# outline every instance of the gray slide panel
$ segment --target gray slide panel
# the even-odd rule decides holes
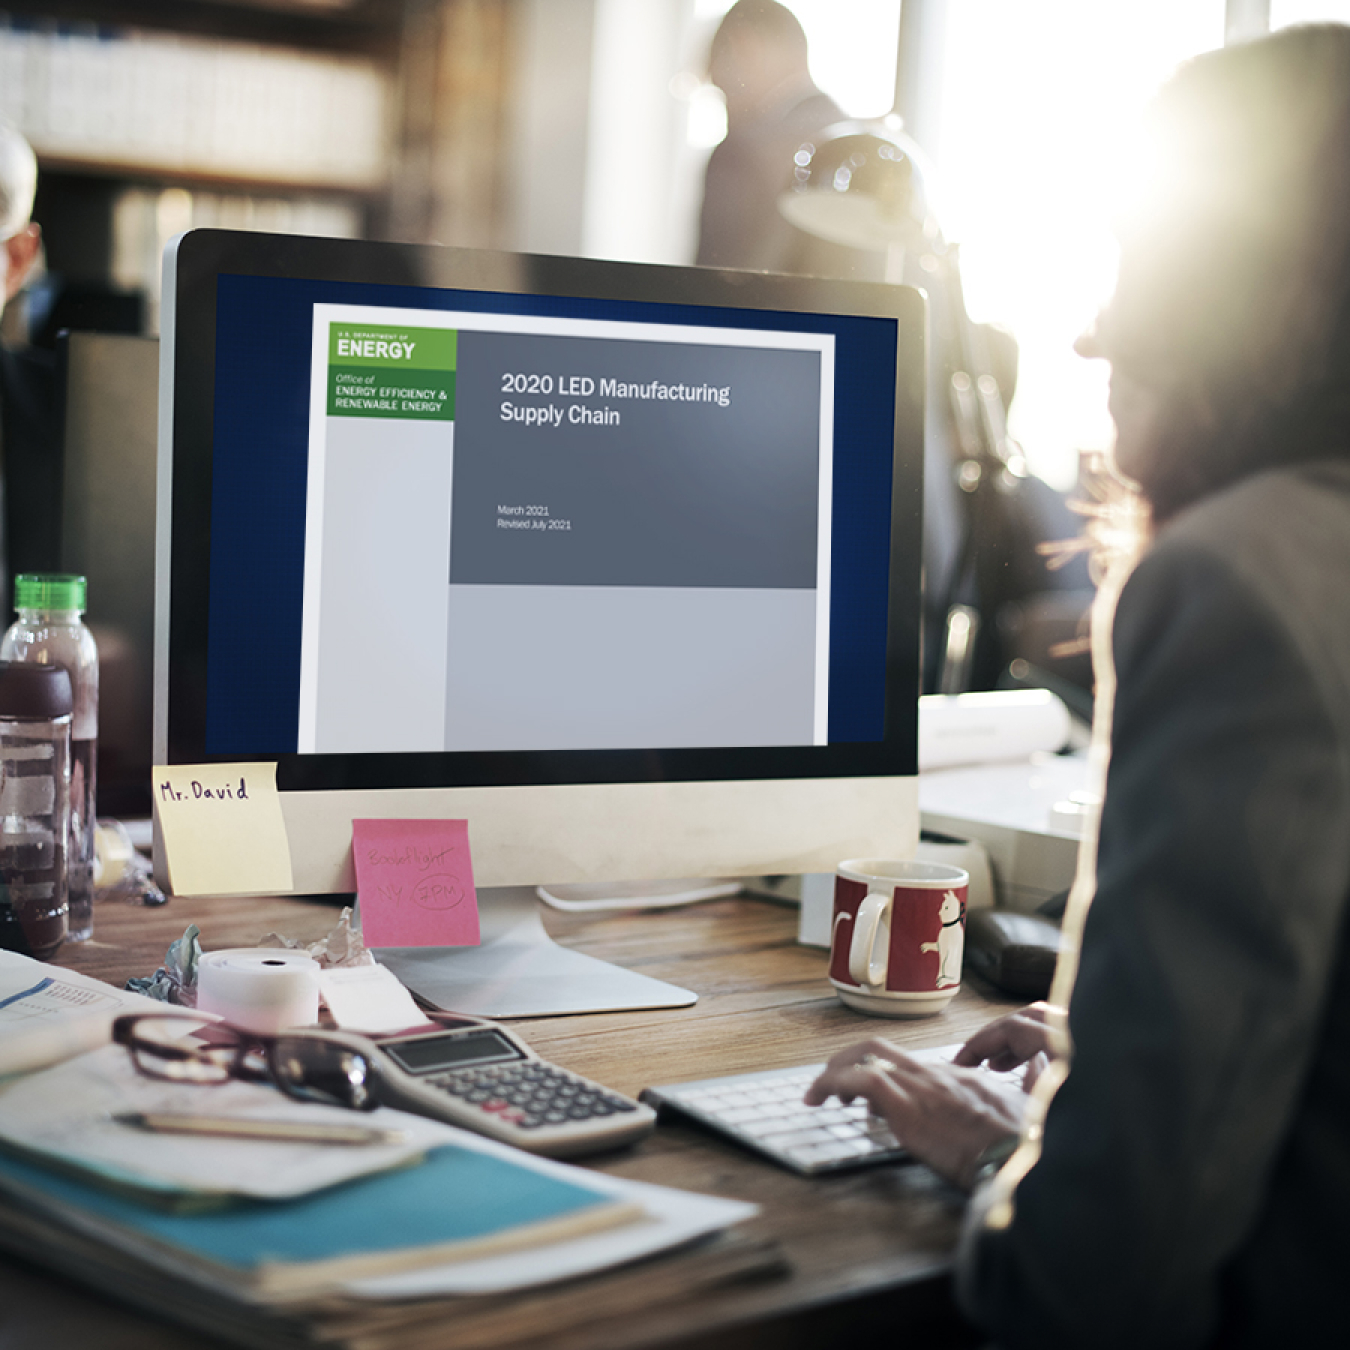
[[[819,352],[462,331],[459,339],[455,487],[450,581],[455,584],[806,588],[816,584],[821,360]],[[726,390],[727,407],[716,401],[663,400],[605,396],[603,380]],[[504,420],[503,406],[535,421]],[[516,384],[543,386],[538,392],[516,392]]]
[[[411,752],[437,749],[441,740],[446,629],[445,600],[454,437],[453,425],[445,422],[330,418],[327,425],[316,702],[316,748],[321,752]]]
[[[452,586],[446,669],[446,750],[540,750],[811,745],[814,734],[815,591],[653,588]]]

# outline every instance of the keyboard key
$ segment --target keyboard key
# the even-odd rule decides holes
[[[837,1142],[820,1144],[788,1150],[797,1161],[807,1164],[820,1164],[841,1161],[855,1156],[851,1148],[843,1147]]]
[[[877,1151],[870,1141],[860,1138],[849,1140],[840,1140],[837,1145],[841,1155],[859,1159],[867,1157]]]
[[[732,1092],[724,1095],[722,1101],[723,1109],[729,1109],[752,1105],[755,1101],[755,1097],[745,1092]]]
[[[820,1133],[814,1130],[798,1130],[775,1139],[775,1147],[790,1151],[796,1150],[808,1145],[814,1145],[827,1142]]]
[[[712,1093],[692,1094],[682,1099],[695,1109],[712,1113],[717,1113],[725,1109],[727,1105],[723,1098],[722,1094]]]
[[[748,1122],[767,1118],[763,1107],[747,1106],[719,1112],[717,1117],[719,1121],[732,1125],[738,1125]]]
[[[767,1102],[755,1108],[756,1114],[755,1119],[779,1119],[785,1114],[780,1104]]]
[[[814,1109],[814,1118],[823,1124],[832,1125],[851,1121],[853,1117],[847,1110],[837,1107],[824,1106]]]
[[[748,1122],[739,1127],[745,1134],[759,1140],[771,1139],[776,1135],[783,1135],[793,1132],[795,1127],[790,1123],[779,1119],[772,1118],[767,1120]]]

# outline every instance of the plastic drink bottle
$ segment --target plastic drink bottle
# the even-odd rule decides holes
[[[80,618],[86,607],[86,582],[83,576],[64,574],[19,574],[15,579],[14,603],[19,616],[0,641],[0,660],[62,666],[70,673],[74,704],[71,734],[69,838],[65,855],[69,899],[68,937],[79,942],[92,936],[96,812],[96,756],[98,721],[99,671],[95,640]]]
[[[67,854],[69,839],[70,752],[73,698],[69,672],[59,665],[0,661],[0,946],[42,960],[57,950],[68,931]]]

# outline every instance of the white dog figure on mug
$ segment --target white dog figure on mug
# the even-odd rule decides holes
[[[939,989],[959,985],[963,950],[964,922],[964,908],[954,891],[949,890],[944,893],[939,913],[942,926],[936,941],[923,943],[919,949],[923,952],[935,951],[939,956],[939,972],[936,985]]]

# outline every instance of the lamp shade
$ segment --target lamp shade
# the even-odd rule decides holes
[[[795,156],[794,185],[779,197],[779,211],[794,226],[818,238],[863,250],[932,247],[940,243],[940,230],[930,204],[931,171],[920,148],[899,129],[897,118],[879,122],[846,121],[831,125],[800,146]]]

